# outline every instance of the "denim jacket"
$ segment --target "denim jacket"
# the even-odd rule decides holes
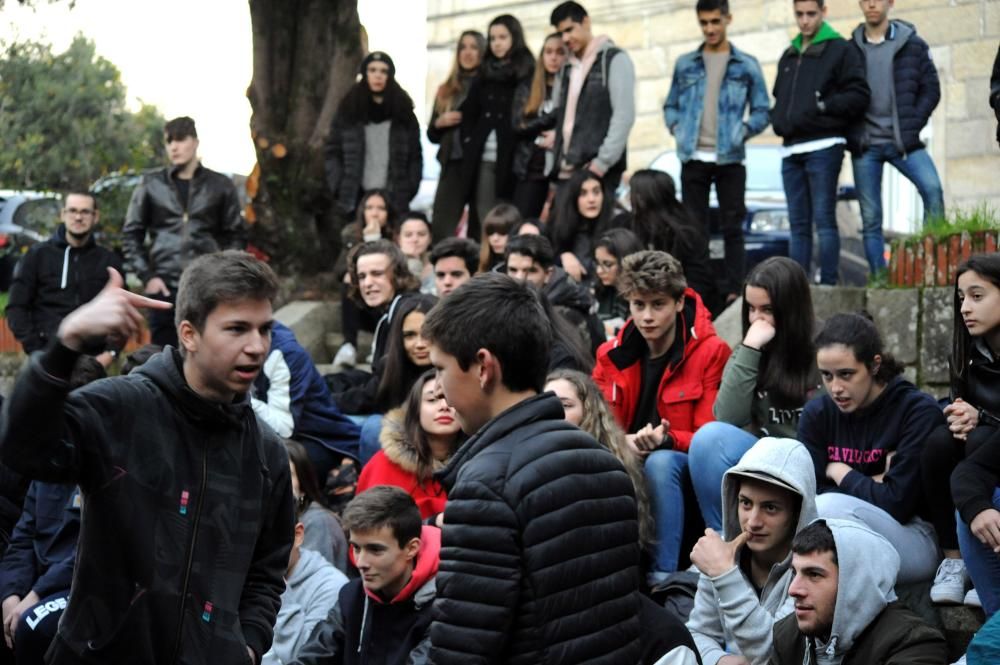
[[[768,118],[770,99],[761,68],[756,58],[730,45],[730,54],[719,95],[717,148],[716,148],[718,164],[740,163],[745,159],[744,143],[751,137],[763,131],[769,124]],[[678,157],[683,163],[690,160],[696,148],[705,93],[706,73],[701,46],[698,50],[682,55],[676,62],[669,94],[664,105],[664,119],[667,127],[676,140]],[[747,106],[751,108],[748,119],[744,122],[744,113]]]

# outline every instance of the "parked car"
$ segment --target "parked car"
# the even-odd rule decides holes
[[[790,227],[781,171],[780,146],[747,144],[745,165],[747,175],[745,201],[747,212],[743,227],[748,270],[761,261],[771,256],[789,256]],[[837,217],[841,240],[839,284],[861,287],[867,283],[868,269],[860,236],[861,222],[854,185],[841,185],[838,189]],[[720,279],[724,273],[724,241],[720,230],[718,204],[714,187],[710,199],[710,252],[714,268]],[[668,173],[674,180],[679,192],[681,165],[675,151],[669,150],[662,153],[652,161],[649,168]],[[812,268],[809,275],[818,282],[818,241],[814,236]]]
[[[25,191],[0,190],[0,291],[5,292],[9,290],[16,264],[27,250],[34,244],[49,238],[60,222],[61,203],[58,197],[50,193]]]

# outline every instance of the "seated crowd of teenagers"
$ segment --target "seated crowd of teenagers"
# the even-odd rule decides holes
[[[742,252],[729,264],[724,286],[713,274],[705,226],[668,174],[637,169],[621,207],[613,195],[625,168],[625,142],[634,117],[634,73],[629,55],[594,30],[583,6],[565,1],[551,13],[552,29],[535,58],[515,17],[505,14],[458,39],[449,76],[436,92],[427,137],[437,145],[441,173],[431,216],[408,209],[421,183],[420,127],[387,53],[371,52],[334,116],[325,150],[326,175],[342,231],[335,266],[343,338],[329,374],[322,375],[291,329],[275,321],[245,402],[288,461],[288,548],[276,548],[285,583],[268,641],[256,632],[248,653],[253,663],[566,663],[677,665],[946,663],[945,638],[897,599],[897,584],[935,603],[980,605],[989,621],[969,648],[969,663],[1000,637],[1000,253],[972,255],[956,270],[950,395],[940,402],[909,381],[866,312],[840,312],[821,322],[814,313],[809,278],[797,260],[775,256],[744,269]],[[24,506],[0,563],[4,639],[0,663],[41,663],[69,602],[86,487],[42,482],[24,484]],[[684,162],[685,188],[729,181],[743,166],[698,161],[708,153],[699,135],[694,165]],[[732,348],[717,333],[712,319],[734,301],[740,301],[741,340]],[[159,347],[130,355],[127,366],[173,367]],[[73,387],[104,376],[81,356]],[[668,98],[671,132],[685,131],[686,111]],[[693,597],[687,606],[661,602],[686,581]],[[741,135],[763,130],[759,98]],[[752,75],[757,61],[734,49],[733,56]],[[199,617],[210,624],[213,604],[198,598]],[[285,478],[270,459],[260,478]],[[729,19],[725,2],[702,5]],[[183,491],[179,515],[187,515],[189,491]],[[727,221],[726,252],[737,242]],[[361,331],[372,333],[365,357]]]

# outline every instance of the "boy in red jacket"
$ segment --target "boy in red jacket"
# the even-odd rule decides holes
[[[631,317],[616,338],[599,347],[593,377],[610,404],[620,425],[627,431],[629,443],[638,454],[646,458],[645,471],[653,500],[658,540],[652,569],[647,577],[652,586],[660,582],[677,569],[683,533],[685,484],[689,485],[687,452],[692,436],[699,427],[713,419],[712,410],[725,364],[731,349],[715,333],[710,314],[695,291],[687,287],[680,262],[663,251],[642,251],[624,258],[618,284],[619,292],[629,303]]]

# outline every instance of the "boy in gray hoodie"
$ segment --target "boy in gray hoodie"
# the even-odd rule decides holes
[[[943,635],[899,604],[893,590],[901,559],[890,542],[858,521],[828,519],[815,521],[797,535],[793,544],[792,568],[794,577],[788,589],[796,612],[775,624],[771,665],[869,665],[875,663],[887,665],[941,665],[948,662],[946,645]]]
[[[775,622],[793,611],[788,589],[791,579],[791,546],[795,534],[817,517],[815,505],[815,474],[809,454],[802,444],[792,439],[765,437],[755,444],[723,477],[723,539],[709,528],[692,550],[691,559],[701,572],[695,603],[687,625],[697,646],[704,665],[757,665],[766,663],[771,653],[772,630]]]

